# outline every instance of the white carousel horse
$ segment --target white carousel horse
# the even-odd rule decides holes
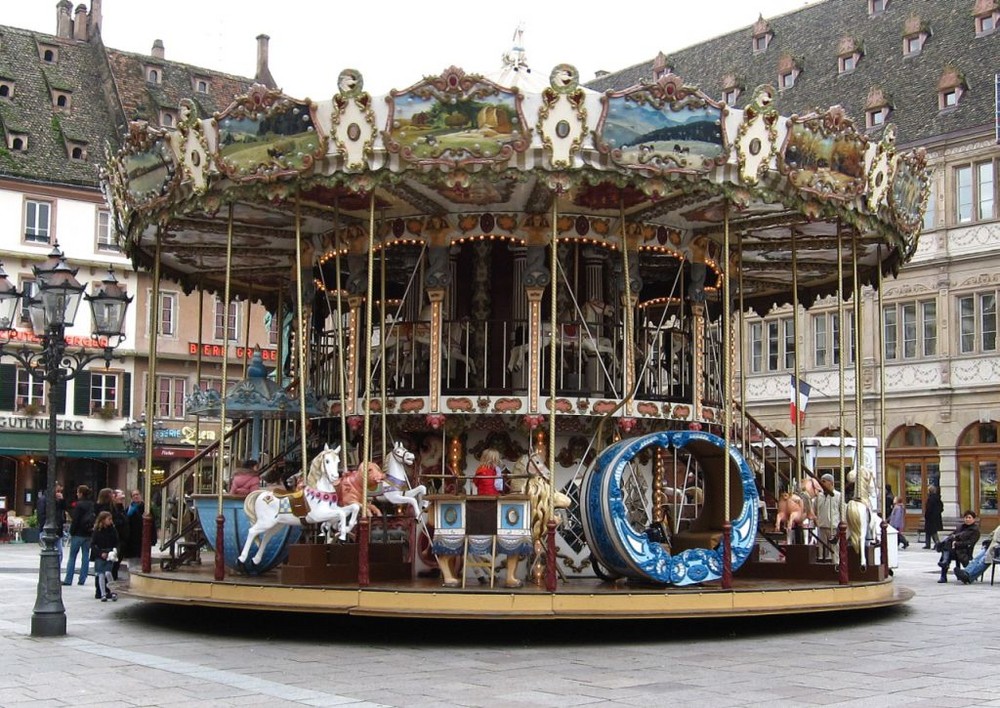
[[[867,568],[866,546],[880,539],[880,527],[881,517],[874,511],[877,507],[877,496],[875,491],[874,474],[868,467],[862,466],[850,473],[855,476],[855,497],[846,503],[846,521],[848,528],[849,543],[858,552],[862,569]]]
[[[332,449],[326,444],[323,450],[310,464],[303,496],[308,512],[305,517],[300,517],[291,511],[290,495],[277,495],[273,490],[257,490],[248,495],[244,504],[244,510],[251,523],[247,538],[239,558],[240,562],[245,563],[249,555],[253,542],[261,536],[254,562],[259,563],[263,557],[266,545],[277,530],[279,524],[297,526],[309,523],[337,522],[340,541],[346,540],[347,534],[355,527],[361,507],[356,503],[340,506],[336,488],[339,478],[340,446]]]
[[[474,376],[477,372],[476,363],[462,351],[462,331],[460,327],[442,322],[442,356],[447,360],[453,359],[461,362],[465,365],[468,372]],[[423,345],[429,348],[431,344],[431,336],[432,304],[427,304],[421,310],[418,322],[412,327],[412,338],[415,343]]]
[[[415,459],[414,454],[406,449],[401,442],[396,442],[388,458],[384,472],[385,476],[378,488],[372,495],[376,498],[380,498],[394,505],[408,505],[413,511],[415,517],[419,518],[428,505],[423,498],[427,491],[425,485],[419,485],[411,488],[405,468],[412,465]]]
[[[577,324],[560,324],[557,345],[570,350],[574,350],[578,348],[588,355],[614,355],[614,347],[610,339],[606,337],[595,337],[591,328],[590,332],[583,329]],[[530,349],[530,341],[511,348],[507,366],[510,372],[520,371],[524,365],[526,357]],[[551,324],[544,321],[541,326],[540,348],[548,347],[551,343]]]
[[[387,358],[391,360],[392,356],[405,359],[411,355],[416,344],[429,348],[431,344],[431,325],[432,305],[428,304],[423,307],[416,322],[396,322],[387,324],[385,346]],[[441,356],[446,360],[454,359],[463,363],[470,374],[477,374],[476,362],[462,351],[462,332],[460,327],[443,324]],[[371,347],[372,356],[377,358],[381,352],[381,331],[379,327],[375,327],[372,334]]]

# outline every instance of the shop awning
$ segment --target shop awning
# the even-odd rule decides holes
[[[57,433],[57,457],[78,458],[126,458],[130,456],[125,447],[120,435]],[[27,454],[36,455],[48,455],[48,432],[8,431],[0,433],[0,454],[15,456]]]

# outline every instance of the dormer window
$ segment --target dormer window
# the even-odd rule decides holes
[[[752,49],[754,54],[759,54],[766,51],[773,37],[773,33],[767,21],[760,15],[757,21],[752,28]]]
[[[780,59],[778,63],[778,86],[780,90],[788,89],[794,86],[801,71],[799,64],[792,56],[785,54]]]
[[[926,41],[930,35],[929,26],[918,16],[915,15],[908,18],[905,23],[903,31],[903,52],[904,56],[913,56],[920,53]]]
[[[69,153],[70,159],[81,161],[86,160],[87,156],[86,148],[85,144],[76,142],[67,142],[67,148]]]
[[[7,145],[10,150],[22,152],[27,150],[28,144],[28,135],[23,133],[9,132],[7,136]]]
[[[162,70],[158,67],[148,66],[145,70],[146,79],[147,83],[160,85],[162,82]]]
[[[9,99],[13,98],[14,92],[14,82],[6,80],[0,80],[0,98],[5,98]]]
[[[735,73],[728,73],[723,76],[721,81],[722,91],[722,101],[728,105],[734,106],[742,92],[743,87],[742,83]]]
[[[1000,8],[997,7],[997,0],[977,0],[973,13],[975,18],[977,37],[989,35],[995,31],[1000,18]]]
[[[885,124],[888,114],[888,106],[875,109],[871,109],[866,112],[866,127],[870,129],[879,127]]]
[[[175,111],[164,109],[160,113],[160,125],[166,128],[170,128],[174,127],[177,121],[177,116]]]
[[[939,80],[937,88],[938,94],[939,110],[943,111],[957,107],[967,87],[963,74],[953,67],[946,67]]]
[[[71,109],[71,99],[72,95],[70,91],[56,90],[51,91],[53,106],[60,109],[67,110]]]
[[[194,83],[194,87],[196,92],[202,94],[207,94],[209,91],[209,82],[205,79],[196,79]]]
[[[892,105],[891,98],[880,87],[876,86],[870,89],[865,106],[866,127],[868,130],[879,128],[887,122],[892,110]]]
[[[868,0],[868,11],[870,16],[880,15],[887,9],[888,0]]]
[[[58,63],[58,48],[53,45],[40,44],[38,46],[40,59],[46,63],[53,64]]]
[[[863,53],[861,43],[853,37],[846,36],[841,38],[838,44],[838,73],[843,74],[853,72],[857,67],[859,61]]]

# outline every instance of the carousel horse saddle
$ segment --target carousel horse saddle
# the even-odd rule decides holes
[[[273,490],[274,496],[278,499],[279,505],[279,513],[290,513],[300,518],[307,516],[310,508],[305,499],[304,490],[286,491],[288,490]]]

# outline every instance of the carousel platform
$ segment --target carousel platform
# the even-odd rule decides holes
[[[732,588],[724,591],[717,582],[693,587],[667,587],[607,583],[594,578],[561,580],[555,594],[529,583],[518,589],[469,586],[465,589],[444,588],[437,578],[377,583],[364,588],[340,584],[299,586],[279,583],[276,572],[255,576],[228,575],[224,581],[215,581],[209,552],[203,565],[174,571],[132,572],[127,594],[137,599],[160,603],[250,610],[393,617],[518,620],[567,619],[684,619],[757,615],[783,615],[879,608],[905,603],[914,595],[910,589],[896,585],[892,579],[839,585],[833,577],[830,581],[745,579],[735,575]]]

